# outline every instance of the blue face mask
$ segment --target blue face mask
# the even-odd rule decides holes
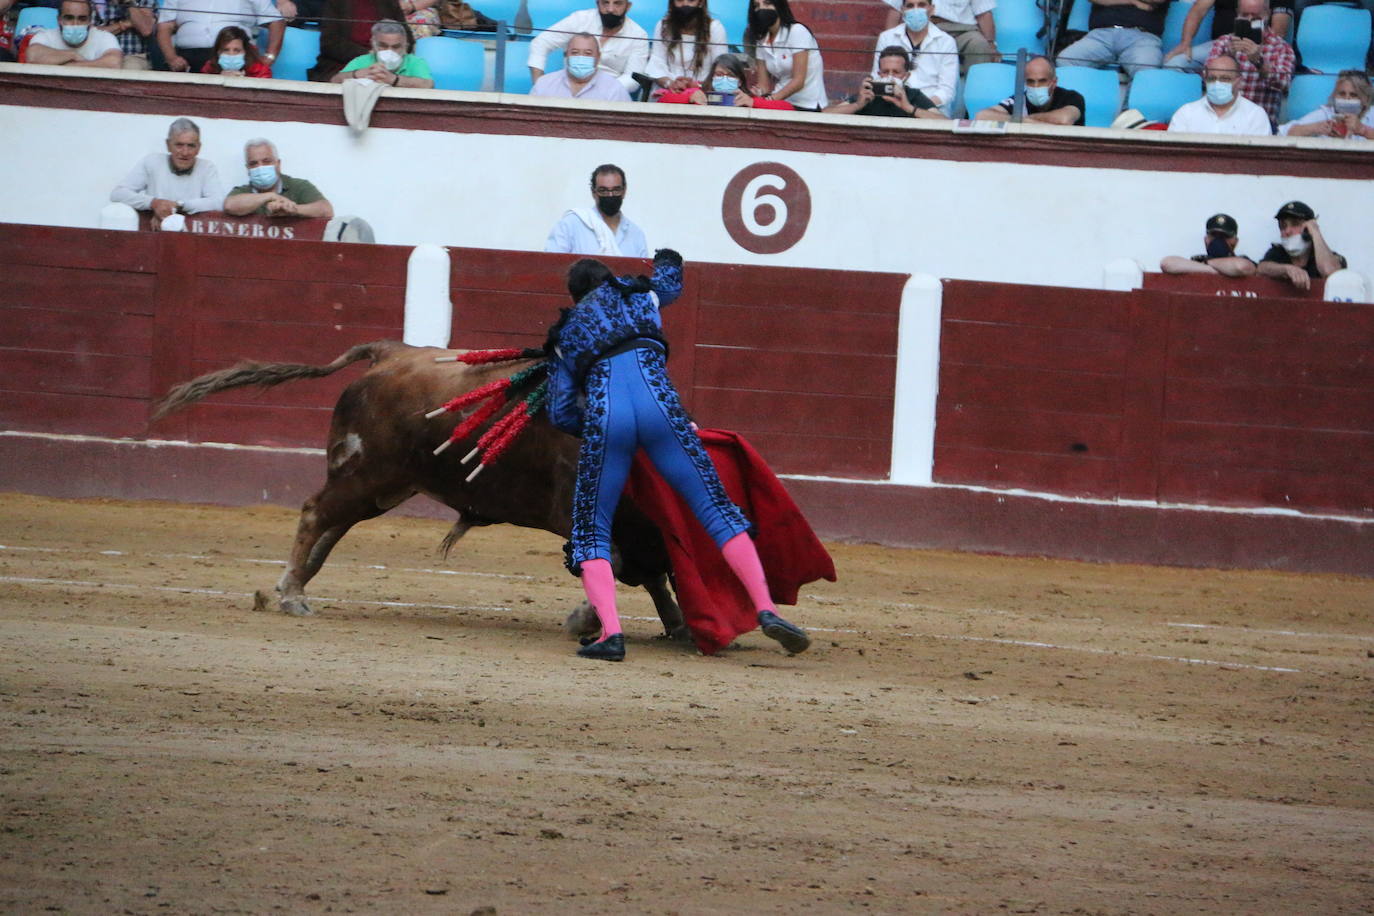
[[[903,20],[907,28],[913,32],[919,32],[926,28],[929,23],[929,13],[927,9],[923,8],[914,8],[903,11]]]
[[[571,56],[566,59],[566,67],[570,75],[579,80],[586,80],[596,71],[596,59],[589,56]]]
[[[89,27],[85,25],[79,25],[75,26],[61,26],[61,34],[64,42],[71,46],[75,47],[84,44],[89,35]]]
[[[724,94],[734,94],[738,92],[740,87],[739,80],[732,76],[715,76],[712,81],[712,89],[716,92]]]
[[[218,58],[219,67],[223,71],[238,71],[244,69],[246,61],[246,55],[242,54],[234,55],[224,54],[220,54]]]
[[[1215,105],[1226,105],[1231,103],[1234,97],[1233,83],[1218,81],[1210,81],[1206,84],[1206,96],[1209,102]]]
[[[256,167],[249,169],[248,174],[250,184],[260,191],[272,188],[276,185],[278,177],[276,167],[268,165]]]
[[[1051,89],[1048,87],[1028,87],[1025,89],[1027,102],[1032,106],[1039,107],[1046,105],[1049,101],[1051,94]]]

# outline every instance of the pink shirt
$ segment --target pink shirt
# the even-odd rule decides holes
[[[596,71],[588,82],[584,84],[578,92],[574,93],[565,68],[546,74],[537,80],[530,91],[530,95],[557,98],[575,98],[585,100],[596,100],[628,102],[632,99],[616,77],[602,70]]]

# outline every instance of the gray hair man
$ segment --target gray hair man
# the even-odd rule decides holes
[[[334,214],[333,206],[310,181],[289,176],[282,171],[281,161],[275,144],[264,138],[253,138],[245,144],[245,164],[249,180],[247,184],[233,188],[224,202],[224,211],[232,215],[242,216],[252,214],[270,217],[332,218]]]
[[[110,198],[113,202],[124,203],[139,211],[151,211],[156,224],[174,213],[190,214],[221,210],[225,195],[214,163],[200,158],[201,140],[199,127],[188,118],[177,118],[170,126],[166,141],[166,152],[150,154],[140,161],[111,193]]]
[[[412,52],[411,34],[402,23],[392,20],[382,20],[373,25],[371,31],[371,52],[354,58],[332,77],[331,82],[340,83],[350,79],[369,79],[386,86],[405,88],[433,88],[434,82],[427,61]]]

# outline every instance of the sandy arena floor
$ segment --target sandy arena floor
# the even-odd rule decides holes
[[[714,659],[656,639],[647,597],[626,597],[630,657],[620,666],[579,660],[557,626],[581,593],[560,567],[560,542],[543,534],[500,527],[473,532],[445,564],[434,553],[446,525],[397,517],[364,524],[345,540],[312,588],[318,617],[303,619],[252,611],[251,592],[274,583],[294,529],[294,512],[141,503],[69,502],[0,495],[0,786],[0,910],[18,913],[380,912],[403,913],[1356,913],[1374,908],[1374,582],[1349,578],[1100,566],[833,545],[841,582],[814,584],[790,616],[816,630],[813,651],[789,658],[756,632]]]

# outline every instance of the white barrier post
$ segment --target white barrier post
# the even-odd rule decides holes
[[[900,305],[894,399],[890,480],[894,483],[909,485],[928,485],[932,482],[939,369],[939,349],[942,303],[942,285],[938,279],[928,274],[913,274],[904,287]]]
[[[1364,275],[1349,269],[1341,269],[1326,278],[1324,289],[1324,300],[1357,303],[1371,303],[1369,280]]]
[[[446,248],[433,244],[423,244],[416,247],[408,259],[403,336],[404,342],[413,346],[448,347],[452,323],[452,307],[449,297],[451,269],[450,258]]]
[[[1102,289],[1116,291],[1131,291],[1143,287],[1143,271],[1141,267],[1135,260],[1128,258],[1117,258],[1104,265]]]
[[[111,202],[102,208],[99,215],[99,228],[108,230],[131,231],[138,231],[138,213],[127,204]]]

